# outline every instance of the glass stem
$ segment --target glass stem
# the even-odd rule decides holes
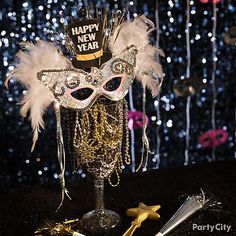
[[[98,211],[104,210],[104,179],[99,178],[95,178],[94,182],[95,190],[95,198],[96,200],[95,205],[95,209],[96,211],[100,210]]]

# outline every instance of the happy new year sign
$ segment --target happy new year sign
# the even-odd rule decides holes
[[[101,22],[97,19],[87,19],[89,20],[78,21],[73,23],[68,26],[70,37],[76,49],[79,54],[85,54],[83,55],[94,53],[100,50],[102,46],[102,41]]]

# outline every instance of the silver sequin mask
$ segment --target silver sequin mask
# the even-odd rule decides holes
[[[47,88],[51,90],[55,98],[63,107],[77,109],[85,109],[91,107],[98,97],[102,95],[113,101],[117,101],[123,98],[128,92],[129,87],[132,83],[135,77],[134,69],[136,64],[136,60],[137,50],[136,46],[132,45],[127,48],[119,56],[114,56],[108,61],[103,64],[100,69],[96,68],[91,68],[91,72],[89,73],[79,69],[72,68],[49,70],[43,70],[38,73],[38,78]]]

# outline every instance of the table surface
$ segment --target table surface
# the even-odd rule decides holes
[[[99,235],[106,235],[121,236],[130,225],[133,218],[125,216],[126,208],[137,207],[139,202],[143,202],[148,205],[161,205],[159,212],[161,216],[160,220],[156,221],[152,221],[148,220],[142,223],[142,227],[138,229],[134,235],[141,236],[154,236],[170,218],[184,201],[187,196],[195,193],[199,193],[201,188],[211,195],[212,199],[222,202],[222,209],[215,207],[200,211],[194,215],[175,229],[168,235],[210,235],[209,231],[197,231],[192,229],[194,222],[200,225],[207,224],[214,225],[218,223],[232,225],[230,233],[214,231],[212,235],[236,235],[236,160],[188,166],[159,170],[155,170],[143,173],[129,174],[122,174],[119,186],[114,188],[105,183],[105,202],[106,208],[116,211],[121,217],[121,224],[112,231]],[[2,191],[0,193],[0,235],[8,236],[15,235],[25,236],[32,235],[35,229],[49,220],[54,220],[59,222],[65,219],[80,218],[87,212],[93,209],[94,205],[94,199],[93,184],[91,179],[87,178],[84,180],[67,184],[72,200],[66,199],[58,213],[54,213],[60,201],[60,187],[55,185],[47,186],[38,185],[29,187],[19,187]],[[85,235],[92,235],[88,233]]]

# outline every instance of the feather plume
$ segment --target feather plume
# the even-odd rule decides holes
[[[137,54],[135,71],[137,80],[141,82],[144,87],[147,86],[151,91],[153,96],[157,96],[162,82],[163,76],[162,66],[158,62],[156,58],[157,53],[161,56],[165,56],[162,50],[150,45],[149,38],[149,33],[155,30],[153,22],[148,19],[143,15],[138,17],[131,22],[125,22],[119,26],[115,29],[113,34],[109,40],[109,48],[113,54],[118,55],[126,48],[132,44],[136,46],[138,50],[138,54]],[[158,80],[152,77],[158,77]]]
[[[10,79],[13,78],[17,79],[20,83],[28,89],[27,94],[23,98],[21,102],[21,108],[20,112],[23,117],[26,116],[28,111],[30,111],[30,115],[29,117],[33,131],[33,142],[31,151],[33,151],[36,142],[38,138],[38,132],[40,132],[40,128],[44,128],[43,115],[48,106],[54,101],[53,95],[37,78],[37,73],[42,70],[49,69],[54,69],[70,67],[71,65],[70,61],[65,58],[52,43],[40,40],[35,44],[28,42],[22,43],[20,44],[22,49],[16,54],[17,60],[16,67],[10,74],[7,78],[5,82],[6,88]]]

